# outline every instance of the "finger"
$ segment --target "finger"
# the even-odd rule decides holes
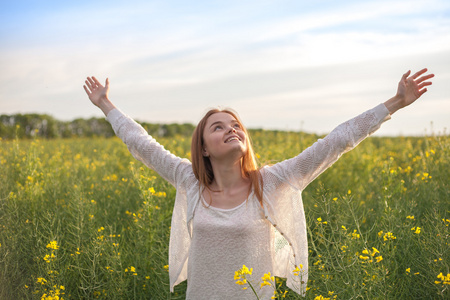
[[[95,78],[97,77],[92,76],[94,77],[92,77],[96,85],[97,86],[101,86],[100,82]]]
[[[432,85],[432,82],[425,82],[421,83],[419,86],[418,84],[418,88],[419,90],[426,86]]]
[[[91,93],[90,92],[86,86],[87,85],[83,85],[83,87],[88,96],[90,96]]]
[[[105,83],[105,87],[108,88],[109,88],[109,78],[106,78]]]
[[[403,81],[406,80],[409,75],[410,75],[411,71],[409,69],[404,75],[403,73],[402,79]]]
[[[422,96],[426,91],[427,93],[427,89],[426,88],[420,91],[419,92],[419,97]]]
[[[94,87],[96,86],[95,81],[90,77],[88,77],[88,80],[91,86]]]
[[[86,85],[89,89],[91,92],[93,89],[92,84],[87,80],[85,82]]]
[[[419,83],[420,83],[434,77],[434,74],[428,74],[430,75],[423,76],[417,79],[416,82]]]
[[[415,79],[426,72],[427,70],[427,68],[425,68],[415,73],[412,77],[414,79]]]

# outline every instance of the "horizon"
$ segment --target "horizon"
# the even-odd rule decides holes
[[[430,124],[430,132],[426,127],[423,133],[416,135],[376,135],[377,137],[382,138],[418,138],[434,136],[448,136],[450,133],[445,130],[437,133],[433,131],[433,124]],[[51,115],[43,113],[35,113],[31,112],[29,113],[7,114],[2,114],[1,116],[8,116],[10,117],[18,115],[34,115],[42,117],[47,116],[51,118],[56,122],[69,123],[74,122],[78,120],[88,121],[92,119],[101,120],[107,121],[105,117],[97,116],[83,117],[66,120],[58,119]],[[309,135],[316,135],[320,137],[327,135],[329,133],[321,133],[311,132],[299,129],[282,129],[272,128],[250,127],[246,127],[247,130],[252,131],[274,131],[290,133],[301,133]],[[183,125],[192,126],[194,129],[197,125],[197,124],[186,122],[157,123],[139,120],[140,119],[135,119],[135,121],[144,126],[147,124],[150,125],[178,125],[185,126]]]

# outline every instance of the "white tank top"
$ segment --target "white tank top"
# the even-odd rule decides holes
[[[272,272],[270,242],[270,223],[265,219],[259,202],[252,192],[248,200],[231,209],[224,209],[208,206],[202,197],[195,211],[193,221],[193,233],[189,255],[186,299],[193,299],[197,300],[204,299],[257,299],[250,288],[243,290],[241,286],[236,284],[234,278],[235,271],[239,270],[244,265],[253,269],[252,278],[253,286],[261,299],[270,299],[273,294],[273,287],[267,286],[260,288],[261,278],[267,272]]]

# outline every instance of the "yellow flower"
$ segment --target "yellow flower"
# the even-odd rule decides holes
[[[436,284],[440,284],[442,281],[442,284],[449,285],[450,285],[450,273],[449,273],[445,276],[441,271],[441,273],[437,275],[437,278],[441,279],[441,281],[435,281]]]
[[[414,216],[410,215],[412,216],[408,216],[405,218],[412,220],[414,220]]]
[[[380,256],[378,256],[375,258],[377,262],[379,262],[383,260],[383,258],[380,254]]]
[[[59,249],[59,247],[57,243],[57,241],[52,241],[48,244],[47,244],[46,248],[53,249],[51,250],[55,250]]]
[[[330,300],[330,298],[326,298],[321,295],[317,296],[313,299],[316,300]]]
[[[412,230],[410,231],[414,231],[415,234],[420,234],[421,230],[421,228],[419,227],[414,227],[410,229]]]
[[[292,271],[294,274],[294,276],[299,276],[300,272],[304,271],[302,270],[301,269],[303,269],[303,265],[301,263],[298,267],[297,265],[296,268]],[[300,267],[300,270],[299,268]]]
[[[235,273],[234,280],[241,279],[246,277],[246,275],[251,275],[252,273],[253,268],[249,269],[244,264],[243,267],[237,271],[235,271]]]
[[[234,280],[238,280],[236,282],[236,284],[240,285],[244,285],[248,283],[251,287],[251,283],[249,282],[247,282],[247,277],[248,275],[252,275],[253,268],[247,269],[249,268],[244,265],[243,266],[240,270],[235,271]],[[243,287],[243,289],[246,289],[246,287]],[[267,274],[263,275],[266,276]],[[269,275],[270,277],[270,272]]]
[[[397,238],[390,232],[388,232],[384,234],[383,239],[384,241],[393,240]]]
[[[376,255],[376,254],[380,254],[380,253],[376,248],[372,247],[372,251],[371,255],[372,257]]]
[[[247,274],[251,275],[253,270],[253,268],[249,269],[244,265],[243,264],[242,272],[243,274]]]
[[[49,263],[56,259],[56,256],[52,253],[50,254],[45,255],[43,259],[48,263]]]
[[[369,257],[361,255],[358,257],[363,260],[368,260],[369,258]]]
[[[261,279],[264,281],[274,281],[274,276],[271,276],[271,273],[269,272],[265,274],[264,275]]]
[[[358,234],[356,228],[353,232],[352,234],[351,232],[352,239],[359,239],[360,238],[360,234]]]
[[[407,268],[406,270],[406,274],[407,272],[409,275],[410,271],[410,268]]]

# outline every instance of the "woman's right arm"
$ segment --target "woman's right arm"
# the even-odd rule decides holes
[[[116,134],[127,146],[132,155],[147,166],[154,170],[165,179],[175,186],[192,172],[191,163],[186,159],[182,159],[172,154],[147,133],[145,129],[129,117],[124,114],[118,109],[114,105],[108,98],[109,86],[109,81],[107,78],[105,86],[101,85],[95,77],[88,77],[84,88],[92,103],[101,109],[111,124]]]

